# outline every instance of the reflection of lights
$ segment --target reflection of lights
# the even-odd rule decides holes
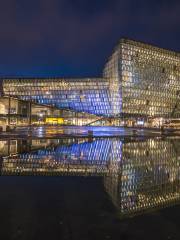
[[[144,125],[144,121],[140,120],[136,122],[138,123],[136,124],[140,125]]]
[[[44,131],[43,130],[43,127],[39,127],[38,130],[40,132]]]
[[[117,201],[121,208],[121,212],[126,213],[136,212],[154,207],[157,207],[170,202],[176,200],[180,197],[180,193],[177,192],[179,188],[177,181],[179,177],[178,160],[175,156],[175,152],[170,141],[166,140],[161,141],[153,139],[138,142],[134,141],[130,142],[125,142],[115,139],[95,139],[91,142],[86,138],[74,140],[63,140],[63,142],[58,140],[43,140],[40,150],[29,153],[16,155],[10,157],[4,158],[3,165],[4,171],[17,173],[17,174],[25,172],[34,173],[67,174],[71,175],[95,174],[103,174],[108,193],[114,197],[114,201]],[[44,148],[45,143],[50,146],[53,142],[53,147],[49,148]],[[39,143],[36,140],[33,143],[34,146]],[[163,154],[159,154],[163,149]],[[117,162],[121,160],[121,165]],[[145,154],[147,150],[149,153]]]
[[[43,127],[39,127],[37,130],[38,132],[38,136],[41,137],[43,136],[43,131],[44,131]]]

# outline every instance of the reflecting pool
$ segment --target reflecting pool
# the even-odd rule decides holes
[[[24,139],[4,140],[0,141],[0,153],[1,157],[0,166],[1,176],[11,176],[15,175],[22,176],[76,176],[97,177],[102,179],[103,186],[110,200],[117,209],[119,216],[124,217],[132,216],[143,213],[150,210],[159,209],[180,203],[180,139],[177,137],[171,137],[159,138],[136,139],[104,138],[80,138],[52,139]]]

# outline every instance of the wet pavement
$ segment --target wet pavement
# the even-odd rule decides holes
[[[28,137],[39,138],[60,137],[84,137],[88,136],[99,137],[112,137],[145,136],[160,136],[162,132],[158,129],[141,129],[117,127],[101,127],[79,126],[45,126],[35,127],[31,126],[33,127],[18,127],[14,130],[10,132],[5,132],[0,134],[1,139],[2,138],[11,137]]]

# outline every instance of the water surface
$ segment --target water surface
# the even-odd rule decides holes
[[[77,138],[55,139],[17,139],[0,141],[1,167],[0,187],[1,193],[0,204],[5,226],[2,232],[4,236],[8,233],[12,239],[31,239],[35,236],[42,236],[46,239],[50,238],[59,239],[60,235],[64,239],[97,239],[104,239],[108,238],[117,239],[143,239],[148,231],[147,239],[153,238],[174,239],[179,239],[180,233],[178,229],[180,205],[180,139],[176,137],[170,137],[158,138],[131,138],[127,139],[113,138]],[[159,223],[159,231],[157,235],[152,233],[152,228],[156,229],[157,220]],[[49,227],[49,233],[44,234],[43,229]],[[9,225],[9,234],[7,231]],[[116,238],[118,234],[120,238]]]

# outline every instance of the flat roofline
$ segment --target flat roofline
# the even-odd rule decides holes
[[[178,56],[179,58],[180,56],[180,52],[164,48],[160,47],[160,46],[149,43],[142,41],[137,40],[125,37],[124,37],[119,40],[119,44],[125,42],[126,42],[126,41],[131,43],[132,42],[136,44],[136,43],[138,44],[142,44],[144,47],[144,45],[148,47],[151,47],[156,49],[165,51],[166,52],[172,53]]]
[[[137,40],[125,37],[124,37],[120,38],[120,39],[116,45],[113,49],[111,54],[107,59],[104,65],[103,72],[106,65],[110,60],[112,57],[112,56],[118,48],[120,44],[125,43],[131,44],[131,42],[135,44],[140,44],[145,47],[149,48],[150,47],[155,49],[156,50],[160,50],[165,52],[166,53],[170,53],[180,58],[180,52],[175,51],[159,47],[159,46],[151,44],[152,43],[149,43]]]
[[[28,77],[24,77],[20,76],[20,77],[15,76],[17,77],[10,76],[6,76],[4,77],[0,77],[0,80],[59,80],[64,81],[62,80],[69,82],[67,81],[73,80],[73,81],[92,80],[90,81],[95,80],[104,80],[104,78],[102,77],[84,77],[86,78],[81,77],[81,78],[76,77],[72,78],[74,77],[67,78],[69,77],[58,77],[60,76],[56,77],[30,77],[26,76]]]

